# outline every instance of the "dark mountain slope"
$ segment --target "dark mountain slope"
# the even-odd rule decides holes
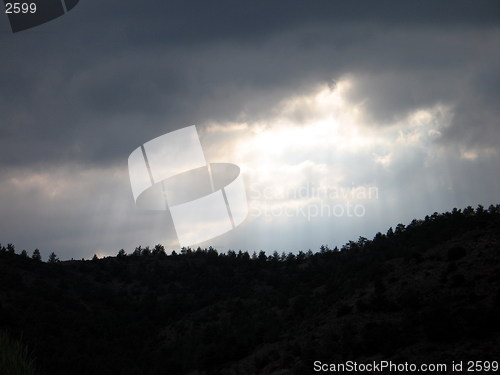
[[[266,256],[262,253],[251,257],[245,253],[218,254],[215,249],[186,251],[182,255],[166,256],[161,245],[152,250],[139,248],[131,255],[92,260],[45,263],[15,254],[13,246],[0,247],[0,329],[28,344],[41,374],[259,374],[313,374],[313,362],[319,360],[326,362],[389,360],[396,362],[441,363],[463,360],[492,360],[498,358],[500,319],[500,205],[487,210],[470,208],[431,216],[376,236],[372,241],[364,238],[346,244],[340,251],[322,247],[321,252]]]

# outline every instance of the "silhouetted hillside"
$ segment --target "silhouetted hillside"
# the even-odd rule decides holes
[[[41,262],[38,256],[17,255],[12,245],[0,248],[0,330],[27,345],[37,367],[37,374],[47,375],[168,374],[313,374],[313,362],[337,363],[351,361],[391,360],[395,362],[440,363],[475,360],[490,361],[498,358],[500,343],[500,204],[485,210],[482,206],[433,215],[376,235],[372,241],[365,238],[347,243],[341,250],[322,247],[318,253],[278,254],[219,253],[214,249],[183,250],[183,254],[167,256],[161,244],[152,249],[139,247],[130,256],[121,251],[115,258],[60,262],[54,254],[48,263]]]

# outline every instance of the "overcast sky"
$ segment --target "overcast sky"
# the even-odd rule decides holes
[[[458,206],[500,203],[500,130],[499,125],[500,3],[496,1],[254,1],[250,2],[81,0],[78,6],[65,15],[41,26],[12,34],[6,15],[0,19],[0,243],[13,242],[18,250],[40,248],[45,259],[54,250],[62,260],[117,253],[122,248],[129,252],[136,246],[163,243],[169,251],[179,247],[169,214],[143,212],[135,207],[128,175],[127,158],[134,149],[155,137],[195,123],[208,161],[239,164],[246,184],[250,214],[246,221],[234,230],[200,245],[228,249],[279,251],[318,250],[320,244],[339,245],[362,236],[371,238],[377,231]]]

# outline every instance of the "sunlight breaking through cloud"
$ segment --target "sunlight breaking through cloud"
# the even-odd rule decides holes
[[[408,218],[421,217],[429,212],[472,203],[470,197],[494,198],[497,194],[495,181],[483,184],[471,177],[468,185],[461,183],[464,175],[473,176],[479,165],[497,165],[498,151],[490,147],[475,147],[461,148],[442,141],[451,125],[455,108],[438,102],[430,106],[412,111],[388,124],[373,123],[365,101],[354,101],[349,94],[359,83],[353,76],[331,84],[323,84],[308,92],[295,94],[276,101],[267,118],[253,121],[213,122],[198,127],[207,162],[223,162],[230,160],[241,167],[249,200],[250,216],[238,229],[201,246],[213,245],[223,250],[228,247],[273,250],[279,237],[281,249],[292,251],[325,244],[338,245],[359,235],[370,236],[378,230]],[[170,250],[178,246],[168,215],[153,215],[134,211],[126,167],[112,163],[98,168],[75,163],[58,165],[49,168],[9,170],[0,184],[0,192],[18,202],[15,213],[5,200],[0,208],[8,215],[31,218],[26,227],[38,241],[44,241],[53,249],[66,248],[71,256],[78,251],[71,249],[75,238],[85,246],[91,237],[93,246],[88,251],[104,256],[123,247],[130,251],[132,246],[162,243]]]
[[[346,99],[348,93],[355,83],[354,79],[343,79],[332,85],[324,84],[312,92],[285,98],[275,106],[272,117],[264,121],[226,124],[214,123],[208,125],[202,132],[202,138],[208,146],[207,159],[214,161],[232,159],[241,166],[247,178],[250,206],[257,210],[265,207],[305,207],[316,200],[312,197],[304,197],[300,200],[285,192],[298,191],[305,186],[312,186],[317,189],[364,188],[377,187],[381,167],[395,179],[401,170],[423,166],[438,154],[441,146],[437,143],[442,133],[442,129],[451,125],[452,109],[439,103],[429,108],[422,108],[391,124],[381,126],[368,123],[363,103],[353,103]],[[353,201],[352,197],[338,197],[329,200],[346,204]],[[266,192],[272,191],[281,196],[289,196],[289,199],[272,199]]]

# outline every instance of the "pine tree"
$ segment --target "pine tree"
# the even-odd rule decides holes
[[[33,252],[32,257],[32,259],[36,261],[40,261],[42,260],[41,255],[39,249],[35,249]]]
[[[160,244],[156,244],[152,252],[153,255],[158,256],[162,256],[166,255],[164,246]]]
[[[49,256],[48,261],[48,263],[55,263],[59,262],[59,259],[53,251]]]

